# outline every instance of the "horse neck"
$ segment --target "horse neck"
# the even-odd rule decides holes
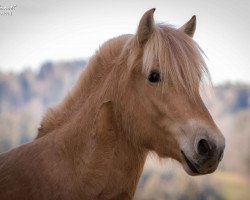
[[[43,137],[48,134],[53,134],[57,133],[64,134],[62,131],[68,127],[72,128],[71,132],[77,127],[82,124],[80,128],[82,132],[93,131],[88,129],[94,126],[88,126],[93,125],[93,121],[101,103],[103,101],[110,95],[106,94],[108,87],[108,82],[107,78],[106,78],[112,69],[111,66],[104,66],[99,60],[98,54],[88,63],[88,65],[71,91],[65,98],[61,103],[53,108],[49,109],[42,121],[41,126],[39,130],[37,138]]]
[[[142,172],[145,161],[147,155],[147,151],[143,149],[140,149],[130,142],[125,135],[126,133],[119,128],[115,129],[115,138],[109,140],[108,138],[103,139],[101,135],[97,135],[91,124],[89,124],[89,120],[78,118],[79,121],[73,121],[73,126],[66,129],[62,133],[54,134],[58,137],[55,138],[59,147],[71,164],[79,179],[84,181],[83,182],[77,181],[79,185],[79,188],[84,188],[90,195],[88,198],[98,195],[102,199],[118,198],[120,194],[127,196],[130,200],[133,196],[140,176]],[[88,116],[94,118],[93,113]]]
[[[114,150],[114,155],[110,167],[108,171],[107,183],[104,188],[102,192],[102,196],[106,198],[103,199],[118,199],[119,195],[124,194],[127,198],[124,199],[131,199],[134,195],[135,190],[142,172],[144,164],[146,159],[147,153],[146,151],[141,151],[135,148],[130,144],[125,142],[123,137],[118,140]]]

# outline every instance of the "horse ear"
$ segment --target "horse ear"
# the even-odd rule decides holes
[[[196,16],[194,15],[190,20],[181,27],[178,29],[182,31],[191,37],[193,37],[194,34],[196,29]]]
[[[155,24],[153,16],[154,12],[155,12],[155,8],[154,8],[145,12],[140,21],[137,32],[137,39],[141,47],[142,46],[147,42],[148,38],[149,39],[155,28]]]

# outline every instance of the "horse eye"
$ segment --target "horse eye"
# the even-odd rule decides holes
[[[160,82],[161,78],[160,80],[160,75],[158,71],[154,70],[155,71],[151,71],[148,77],[148,80],[153,83],[155,83]]]

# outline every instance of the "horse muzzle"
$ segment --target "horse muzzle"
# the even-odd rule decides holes
[[[194,152],[192,155],[189,155],[187,151],[186,153],[185,150],[181,150],[181,160],[184,168],[187,173],[194,176],[197,175],[208,174],[214,172],[217,168],[219,163],[222,159],[225,146],[225,144],[216,145],[212,140],[204,139],[200,139],[195,143]]]

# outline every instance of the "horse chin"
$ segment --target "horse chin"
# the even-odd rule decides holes
[[[193,162],[188,158],[187,157],[184,153],[185,152],[181,151],[182,156],[182,160],[181,162],[184,169],[187,173],[188,174],[192,176],[197,176],[202,174],[198,171],[198,170],[195,163]]]
[[[184,165],[183,166],[183,167],[186,173],[191,176],[199,176],[203,174],[195,173],[188,168],[188,166]]]
[[[183,151],[181,151],[182,157],[181,162],[184,169],[187,173],[188,174],[192,176],[196,176],[208,174],[212,173],[216,170],[218,165],[216,165],[212,167],[205,170],[206,169],[201,169],[201,167],[189,158],[187,157]]]

